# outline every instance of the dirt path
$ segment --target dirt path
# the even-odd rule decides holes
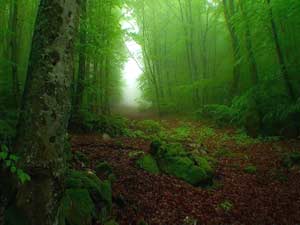
[[[239,148],[229,142],[226,146],[234,153],[236,157],[224,157],[220,158],[216,174],[216,181],[218,185],[210,189],[206,189],[195,187],[167,175],[153,175],[136,168],[134,160],[129,157],[129,152],[136,150],[149,151],[150,142],[141,139],[117,138],[104,142],[100,135],[73,135],[72,142],[72,151],[81,151],[87,155],[91,163],[89,167],[93,169],[98,162],[105,161],[111,164],[118,179],[113,187],[115,201],[114,208],[114,214],[118,222],[122,225],[136,224],[141,220],[145,220],[150,225],[182,225],[186,217],[196,219],[199,224],[289,224],[300,224],[300,170],[287,171],[282,169],[280,156],[282,150],[287,151],[292,148],[299,147],[299,143],[294,142],[260,143],[245,147]],[[257,166],[257,174],[247,174],[242,169],[250,163]],[[208,151],[214,151],[214,139],[207,141]],[[231,202],[231,207],[227,210],[220,205]]]

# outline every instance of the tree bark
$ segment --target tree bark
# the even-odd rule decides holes
[[[76,0],[41,0],[39,7],[35,28],[28,72],[22,104],[22,111],[19,122],[18,131],[15,148],[21,158],[20,166],[24,168],[31,177],[31,181],[19,187],[16,199],[16,206],[21,213],[26,217],[30,225],[52,225],[57,224],[58,209],[59,203],[63,189],[63,179],[65,171],[64,146],[71,107],[71,89],[73,66],[73,60],[74,38],[78,22],[79,8],[79,2]]]

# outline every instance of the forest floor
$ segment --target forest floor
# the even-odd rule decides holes
[[[195,187],[185,182],[164,174],[150,174],[138,168],[129,153],[139,151],[149,152],[151,141],[141,137],[122,137],[103,139],[102,134],[72,134],[72,150],[82,152],[89,158],[89,169],[95,169],[97,162],[107,161],[112,167],[117,179],[113,186],[113,193],[114,199],[122,199],[122,204],[113,203],[113,214],[119,224],[124,225],[136,224],[144,219],[149,225],[183,225],[187,218],[195,220],[199,224],[300,224],[300,167],[286,168],[282,165],[283,156],[292,151],[300,149],[300,140],[280,140],[274,139],[256,140],[243,135],[238,135],[235,130],[228,128],[217,128],[206,123],[183,121],[171,119],[160,122],[161,126],[167,131],[179,131],[188,126],[190,131],[182,135],[180,141],[189,151],[194,151],[196,147],[202,153],[218,158],[218,162],[213,185],[207,188]],[[256,170],[250,173],[245,171],[248,165]],[[199,146],[199,137],[202,141]]]

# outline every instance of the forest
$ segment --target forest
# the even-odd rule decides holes
[[[300,224],[300,0],[0,0],[0,225],[198,225],[206,224],[293,225]]]

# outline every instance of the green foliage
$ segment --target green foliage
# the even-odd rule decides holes
[[[154,174],[158,174],[160,171],[158,167],[157,163],[155,159],[152,155],[147,155],[143,156],[139,159],[136,162],[137,165],[142,169],[150,173]]]
[[[243,132],[239,132],[232,136],[231,139],[234,140],[236,144],[242,146],[246,146],[257,143],[260,141],[257,139],[252,138],[246,134],[246,133],[242,131]]]
[[[177,142],[184,141],[188,139],[191,133],[191,128],[188,126],[184,125],[174,129],[171,133],[172,134],[168,135],[170,140]]]
[[[296,165],[300,166],[300,152],[296,151],[298,152],[293,152],[285,154],[282,161],[284,167],[289,168],[289,169],[293,167],[294,166],[298,166]]]
[[[215,133],[214,129],[211,128],[206,126],[202,126],[204,127],[201,127],[199,133],[197,135],[197,141],[198,143],[202,143],[206,140],[213,137],[215,134]]]
[[[80,117],[74,118],[74,119],[71,123],[71,129],[77,130],[79,128],[81,131],[86,132],[95,132],[106,133],[113,137],[122,135],[126,135],[128,131],[128,120],[123,117],[117,116],[95,115],[95,114],[84,112]]]
[[[225,213],[229,213],[232,209],[234,207],[233,203],[232,203],[228,200],[227,200],[223,201],[223,202],[219,204],[219,208],[223,210]]]
[[[6,169],[8,169],[12,174],[16,175],[20,182],[23,184],[26,182],[30,181],[30,176],[25,172],[22,169],[18,168],[17,163],[19,161],[19,157],[16,155],[10,153],[6,145],[2,145],[1,147],[0,156],[0,168],[3,167]]]
[[[230,107],[226,105],[211,104],[213,105],[206,105],[201,108],[202,109],[197,112],[197,117],[201,119],[210,119],[214,120],[217,124],[221,125],[225,125],[234,123],[234,118],[235,120],[236,113],[233,108]]]
[[[77,160],[80,162],[85,163],[83,164],[88,165],[89,161],[86,155],[83,153],[79,151],[77,151],[74,153],[74,157],[76,161]]]
[[[142,120],[137,123],[137,127],[142,130],[148,133],[159,133],[162,129],[162,127],[160,123],[156,121],[152,120]]]
[[[105,161],[103,162],[101,162],[96,165],[95,170],[97,174],[107,175],[108,177],[108,175],[113,173],[113,170],[111,166]]]
[[[244,172],[250,174],[256,174],[257,170],[256,166],[252,165],[249,165],[244,168]]]

